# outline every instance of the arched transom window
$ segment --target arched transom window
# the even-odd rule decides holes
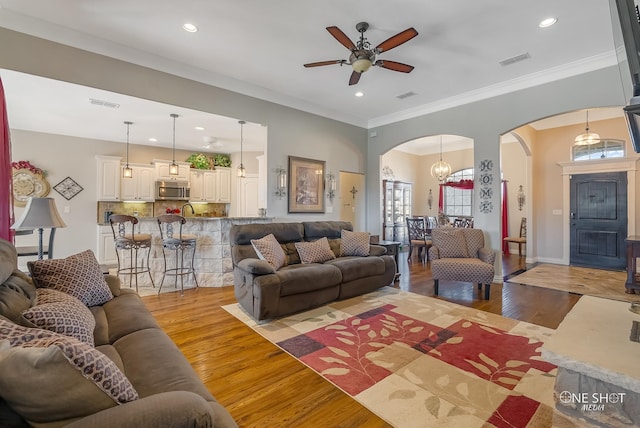
[[[444,191],[443,195],[444,199],[444,213],[448,216],[458,217],[461,216],[472,216],[473,198],[473,189],[465,189],[447,186],[444,186]],[[468,168],[453,172],[446,180],[446,182],[458,182],[461,180],[474,180],[474,168]]]

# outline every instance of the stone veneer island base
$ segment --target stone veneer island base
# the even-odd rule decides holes
[[[219,287],[233,284],[233,269],[229,241],[229,231],[234,224],[271,223],[273,219],[262,217],[187,217],[187,221],[183,228],[183,233],[197,236],[195,263],[196,276],[200,287]],[[139,219],[140,233],[147,233],[152,235],[152,247],[150,251],[149,263],[157,290],[162,279],[164,267],[161,239],[156,219],[151,217]],[[151,287],[150,277],[146,274],[139,274],[138,279],[138,285],[144,287]],[[174,277],[168,275],[163,286],[163,291],[173,290]],[[129,286],[129,279],[127,275],[120,275],[124,286]],[[185,288],[193,286],[193,280],[185,276]]]

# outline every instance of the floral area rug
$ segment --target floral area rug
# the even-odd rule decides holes
[[[237,304],[224,306],[227,311],[331,382],[392,425],[399,427],[553,427],[554,407],[553,387],[557,368],[540,357],[540,347],[554,330],[388,287],[375,292],[270,322],[257,324]]]

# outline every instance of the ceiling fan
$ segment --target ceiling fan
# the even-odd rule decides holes
[[[360,34],[360,38],[356,44],[336,26],[325,27],[330,34],[344,46],[352,52],[348,60],[335,60],[323,61],[305,64],[305,68],[337,64],[344,65],[352,65],[353,71],[349,80],[349,85],[354,85],[358,83],[362,73],[366,72],[371,66],[377,66],[399,72],[410,73],[414,68],[413,66],[393,61],[375,59],[381,53],[390,50],[406,42],[418,35],[418,32],[412,27],[399,33],[384,41],[372,49],[370,44],[364,36],[364,34],[369,27],[368,22],[361,22],[356,25],[357,30]]]

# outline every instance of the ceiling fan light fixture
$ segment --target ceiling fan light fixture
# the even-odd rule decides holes
[[[367,71],[372,65],[372,61],[367,57],[360,57],[351,63],[353,70],[359,73],[363,73]]]

